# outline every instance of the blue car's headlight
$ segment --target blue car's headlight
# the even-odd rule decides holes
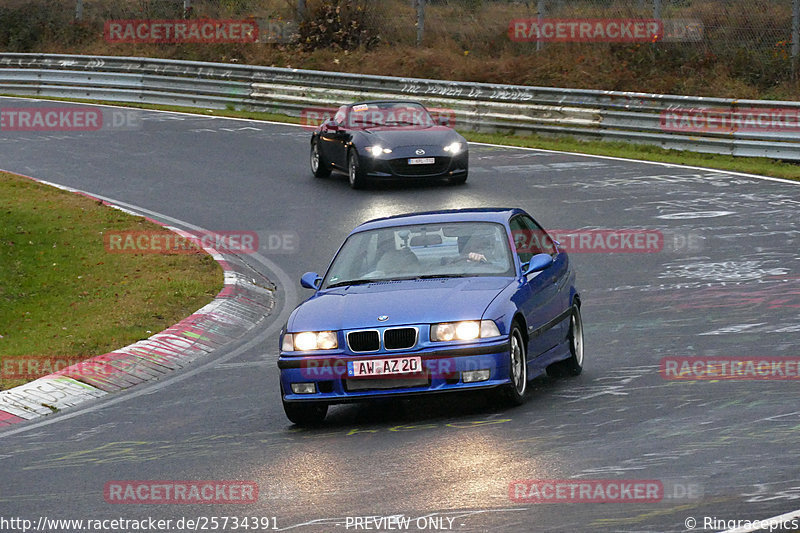
[[[377,157],[384,153],[387,154],[393,151],[389,148],[384,148],[379,145],[376,145],[365,148],[373,157]]]
[[[464,148],[463,143],[459,142],[454,142],[444,147],[444,151],[449,152],[453,155],[456,155],[461,152]]]
[[[283,336],[282,347],[282,351],[303,351],[336,349],[338,346],[337,336],[335,331],[321,331],[319,332],[309,332],[287,333]]]
[[[473,340],[479,338],[487,338],[500,336],[499,329],[493,320],[481,320],[479,321],[469,321],[451,322],[432,324],[430,332],[430,339],[437,342],[457,340]]]

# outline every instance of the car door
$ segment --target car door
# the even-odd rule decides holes
[[[324,159],[330,162],[341,169],[347,168],[345,147],[348,136],[346,125],[346,106],[341,106],[337,111],[331,121],[325,123],[321,128],[319,138],[319,147]]]
[[[519,214],[510,219],[510,225],[517,253],[524,264],[538,253],[549,253],[555,262],[542,271],[527,274],[521,282],[521,286],[515,297],[517,306],[524,314],[528,327],[528,347],[529,363],[538,366],[549,364],[548,361],[538,361],[534,359],[561,343],[564,337],[564,301],[560,296],[565,284],[561,283],[567,259],[565,253],[560,253],[550,240],[548,234],[529,216]]]

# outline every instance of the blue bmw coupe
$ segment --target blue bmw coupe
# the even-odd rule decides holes
[[[293,311],[281,334],[279,363],[282,400],[287,417],[298,425],[322,422],[331,404],[382,398],[481,389],[499,389],[510,404],[522,404],[529,380],[545,372],[551,375],[578,375],[583,368],[583,334],[580,296],[575,286],[575,272],[567,256],[532,217],[521,209],[487,208],[427,212],[382,218],[366,222],[352,231],[336,254],[324,276],[311,272],[302,275],[301,285],[316,292]]]

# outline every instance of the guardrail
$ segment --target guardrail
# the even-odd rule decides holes
[[[303,108],[335,106],[358,99],[405,98],[418,100],[429,106],[452,109],[459,129],[566,135],[582,138],[652,144],[673,149],[800,161],[800,102],[730,99],[591,90],[567,89],[433,80],[242,65],[130,57],[2,53],[0,57],[0,93],[27,96],[80,98],[112,101],[217,108],[232,106],[299,116]],[[736,119],[738,126],[729,128],[723,122]]]

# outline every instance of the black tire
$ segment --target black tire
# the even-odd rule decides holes
[[[468,173],[463,173],[465,174],[450,179],[450,183],[454,185],[461,185],[465,183],[466,183],[468,177]]]
[[[295,424],[301,426],[308,426],[320,424],[324,421],[328,409],[328,405],[324,403],[290,402],[283,401],[283,408],[288,419]]]
[[[355,149],[351,149],[348,154],[348,177],[351,188],[356,189],[363,189],[366,185],[366,178],[361,167],[359,157]]]
[[[578,376],[582,372],[584,361],[583,330],[582,319],[579,306],[573,304],[570,320],[570,327],[567,339],[568,340],[571,354],[569,358],[552,364],[547,367],[547,374],[552,377]]]
[[[311,168],[313,175],[317,178],[326,178],[330,176],[331,170],[328,164],[324,159],[318,148],[318,141],[314,140],[311,144],[310,159]]]
[[[511,383],[505,387],[504,391],[506,399],[513,405],[522,405],[525,401],[525,394],[527,390],[527,351],[522,331],[516,322],[514,322],[510,333],[509,340],[510,347],[509,354],[509,376]]]

